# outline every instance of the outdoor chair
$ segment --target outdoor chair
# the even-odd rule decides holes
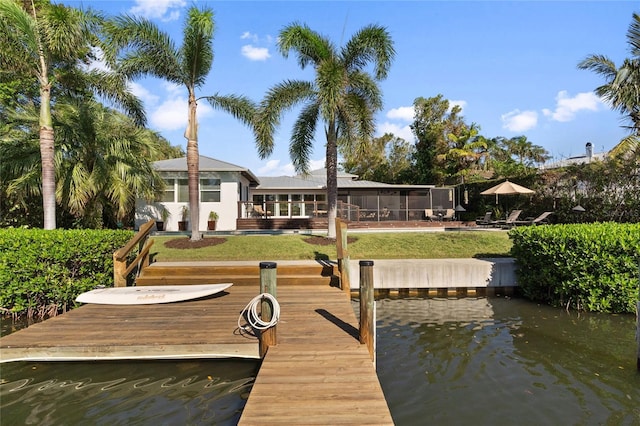
[[[258,205],[254,205],[253,208],[254,214],[255,216],[264,217],[271,216],[271,212],[270,211],[266,211],[266,213],[262,207],[263,206]]]
[[[453,220],[455,214],[455,210],[453,209],[446,209],[446,210],[444,214],[441,219],[443,220],[447,220],[448,221]]]
[[[510,227],[515,225],[515,223],[522,212],[522,210],[513,210],[505,220],[498,220],[494,222],[494,226],[505,227]]]
[[[493,212],[491,211],[487,211],[484,217],[477,217],[475,221],[476,225],[481,226],[489,226],[493,225],[492,216]]]
[[[528,218],[524,220],[520,221],[515,221],[515,225],[519,226],[522,225],[539,225],[548,224],[549,222],[549,216],[554,213],[553,212],[547,211],[548,212],[544,212],[537,217],[535,218]]]

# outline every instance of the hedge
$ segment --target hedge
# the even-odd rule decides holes
[[[640,224],[595,223],[591,224],[551,225],[518,227],[510,230],[509,235],[513,242],[511,254],[516,259],[518,283],[524,295],[534,301],[587,311],[617,313],[634,313],[639,295]]]
[[[134,235],[132,231],[116,230],[65,230],[15,229],[0,229],[0,313],[16,316],[51,316],[74,307],[76,295],[99,286],[113,286],[113,252],[127,243]]]

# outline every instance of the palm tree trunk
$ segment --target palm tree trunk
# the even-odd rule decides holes
[[[198,241],[202,238],[199,229],[199,157],[197,127],[197,104],[194,91],[190,89],[189,100],[189,113],[187,129],[185,136],[187,140],[187,158],[189,203],[191,227],[191,241]]]
[[[337,197],[338,193],[337,186],[337,132],[333,123],[329,123],[327,134],[326,160],[327,180],[328,223],[328,238],[336,239],[336,233],[335,224],[337,213]]]
[[[44,221],[44,229],[49,230],[56,229],[56,191],[54,156],[54,131],[52,121],[50,106],[50,85],[45,74],[41,79],[40,95],[41,99],[39,124],[41,129],[39,131],[42,175],[42,190]]]

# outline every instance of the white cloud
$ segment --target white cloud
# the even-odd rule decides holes
[[[602,102],[599,97],[592,92],[587,92],[579,93],[572,98],[568,96],[568,91],[559,91],[556,97],[556,107],[554,111],[547,109],[543,109],[543,114],[555,121],[564,122],[570,121],[574,119],[577,112],[584,110],[593,111],[597,111]]]
[[[159,19],[165,22],[172,21],[178,19],[180,13],[179,9],[186,5],[186,0],[134,0],[135,5],[129,11],[129,13],[149,19]]]
[[[259,42],[258,41],[258,36],[247,31],[243,33],[240,38],[244,40],[250,40],[255,43]]]
[[[246,45],[241,47],[241,52],[243,56],[253,61],[263,61],[267,59],[271,56],[267,48],[257,47],[250,45]]]
[[[295,174],[294,168],[292,163],[289,163],[281,167],[281,161],[276,159],[273,160],[270,160],[262,167],[258,170],[257,174],[260,176],[291,176]]]
[[[458,106],[460,107],[461,111],[461,113],[463,113],[466,106],[467,106],[467,102],[463,100],[449,100],[449,104],[450,106],[448,112],[450,112],[453,107],[457,105]]]
[[[538,113],[534,111],[521,111],[517,109],[502,115],[501,117],[503,124],[503,128],[513,132],[520,132],[532,129],[537,125],[538,117]]]
[[[128,84],[129,89],[134,95],[140,99],[149,107],[155,105],[159,101],[159,97],[148,90],[140,84],[133,81],[130,81]]]
[[[150,122],[152,127],[160,131],[172,131],[186,128],[187,123],[188,103],[185,98],[178,97],[168,99],[156,107],[150,114]],[[197,110],[197,117],[199,121],[214,114],[211,106],[205,103],[199,103]]]
[[[392,109],[387,112],[386,117],[390,119],[396,119],[411,122],[413,121],[415,111],[413,106],[406,106]]]
[[[377,128],[376,134],[378,137],[383,135],[386,133],[391,133],[395,136],[403,139],[409,142],[413,142],[415,138],[411,129],[409,125],[402,126],[397,124],[388,122],[385,122],[378,125]]]
[[[326,165],[325,159],[321,159],[319,160],[310,160],[309,165],[309,170],[315,170],[325,168],[325,163]]]

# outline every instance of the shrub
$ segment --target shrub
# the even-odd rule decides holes
[[[514,228],[508,233],[513,242],[511,253],[518,265],[518,282],[525,296],[535,301],[591,311],[618,313],[633,313],[638,299],[640,250],[640,224],[597,223],[587,224],[532,226]]]
[[[100,286],[113,286],[113,252],[127,243],[133,236],[133,231],[113,230],[51,230],[47,231],[40,229],[0,229],[0,313],[20,316],[25,314],[29,317],[51,315],[66,311],[76,305],[75,300],[78,294]]]

